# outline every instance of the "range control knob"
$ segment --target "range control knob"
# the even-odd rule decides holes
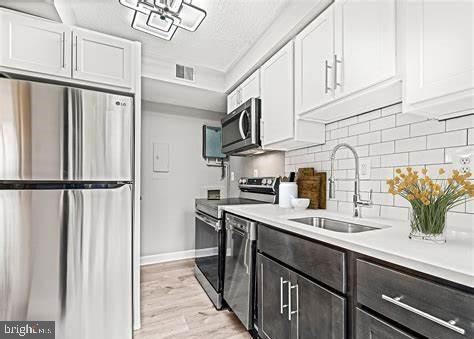
[[[266,183],[267,181],[267,185],[272,185],[273,181],[272,179],[267,179]]]
[[[266,185],[267,184],[267,180],[266,179],[262,179],[262,185]]]

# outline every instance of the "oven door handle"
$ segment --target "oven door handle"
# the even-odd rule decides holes
[[[221,230],[221,221],[217,220],[217,221],[210,218],[202,214],[203,213],[196,212],[195,215],[196,218],[208,225],[212,227],[217,231]]]
[[[244,116],[247,116],[248,118],[248,113],[245,109],[241,114],[239,120],[239,128],[240,134],[243,140],[245,140],[247,137],[246,133],[244,132],[243,123]]]

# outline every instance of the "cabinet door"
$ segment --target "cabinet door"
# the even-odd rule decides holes
[[[70,29],[64,25],[26,16],[25,15],[6,12],[0,12],[0,65],[3,66],[57,76],[71,77],[70,48]]]
[[[264,147],[280,141],[288,140],[294,137],[294,98],[293,94],[294,90],[293,53],[293,42],[291,42],[280,50],[268,61],[261,67],[261,89],[263,132],[262,144]]]
[[[238,99],[239,89],[237,89],[227,96],[227,112],[228,114],[232,112],[238,105]]]
[[[242,98],[242,102],[246,102],[248,100],[252,98],[259,98],[260,96],[260,71],[258,70],[252,74],[248,79],[246,79],[240,87],[241,89]]]
[[[296,273],[291,272],[291,292],[289,307],[292,314],[291,321],[291,339],[298,339],[329,338],[334,339],[345,339],[346,335],[346,329],[345,298],[339,296],[327,290]]]
[[[336,52],[334,58],[334,75],[336,91],[336,96],[347,95],[367,88],[395,76],[396,68],[396,5],[395,0],[369,1],[338,0],[336,4],[336,16],[335,30]]]
[[[331,6],[317,18],[295,38],[295,89],[296,99],[295,106],[296,114],[302,114],[312,110],[334,99],[333,82],[334,78],[332,68],[334,56],[334,7]]]
[[[474,52],[473,48],[474,34],[473,30],[474,10],[474,3],[470,1],[457,0],[453,1],[432,1],[420,0],[407,2],[404,14],[406,18],[405,42],[406,82],[406,101],[410,104],[459,92],[474,89]]]
[[[257,256],[257,262],[258,276],[257,280],[258,296],[258,325],[259,336],[264,339],[290,339],[290,322],[288,319],[288,296],[289,270],[278,264],[272,260],[258,253]]]
[[[415,337],[409,335],[394,327],[386,322],[374,317],[363,310],[356,308],[356,335],[355,339],[368,339],[366,338],[375,339],[415,339]]]
[[[83,80],[96,82],[128,88],[132,88],[132,43],[121,39],[81,30],[74,28],[73,35],[73,78]]]

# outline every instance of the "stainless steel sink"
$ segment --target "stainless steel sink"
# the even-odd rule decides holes
[[[317,217],[307,217],[303,218],[290,219],[290,221],[294,221],[300,223],[337,232],[346,233],[357,233],[371,231],[380,229],[381,228],[367,226],[329,219]]]

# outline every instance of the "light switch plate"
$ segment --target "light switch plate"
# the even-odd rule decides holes
[[[157,172],[164,173],[169,172],[169,144],[165,143],[153,143],[153,172]]]
[[[364,158],[360,160],[359,165],[360,179],[363,180],[369,180],[371,176],[371,162],[370,158]]]

